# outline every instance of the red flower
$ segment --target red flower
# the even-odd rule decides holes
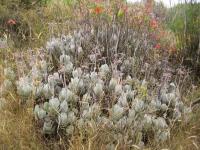
[[[156,44],[154,48],[156,49],[160,49],[161,47],[161,45],[160,44]]]
[[[94,12],[97,14],[99,14],[103,12],[103,8],[101,6],[97,6],[94,8]]]
[[[154,18],[152,21],[151,19],[150,26],[153,28],[157,28],[158,27],[158,23]]]
[[[125,5],[122,7],[124,12],[127,13],[128,11],[128,7],[129,6]]]
[[[95,2],[99,3],[103,1],[101,0],[95,0]]]
[[[16,20],[12,19],[9,19],[7,22],[7,24],[11,25],[15,25],[16,24]]]

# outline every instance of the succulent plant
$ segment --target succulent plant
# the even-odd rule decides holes
[[[59,111],[60,102],[58,98],[51,98],[49,101],[49,113],[52,114],[57,114]]]
[[[123,115],[124,111],[124,108],[117,104],[115,104],[112,109],[111,114],[111,119],[115,121],[116,119],[116,121],[120,119]]]
[[[97,83],[94,88],[95,89],[93,89],[96,96],[99,97],[103,96],[104,92],[103,89],[103,85],[101,83]]]
[[[5,68],[4,71],[4,76],[8,79],[12,81],[14,81],[16,77],[15,72],[9,67],[10,68]]]
[[[18,82],[17,80],[17,92],[21,97],[26,98],[27,98],[32,94],[33,90],[33,86],[31,84],[30,78],[26,77],[22,77],[24,78],[20,78]]]
[[[99,69],[99,73],[100,77],[105,79],[105,77],[106,79],[109,74],[110,70],[107,64],[102,65]]]
[[[53,121],[48,118],[46,118],[44,123],[43,126],[43,133],[46,134],[51,134],[55,133],[56,129],[56,128],[53,123]]]
[[[45,118],[47,114],[45,110],[39,107],[41,106],[37,105],[36,105],[34,109],[34,113],[37,118],[40,119],[44,119]]]
[[[145,75],[144,80],[142,74],[139,79],[135,67],[142,57],[128,56],[119,48],[119,54],[110,42],[108,57],[105,53],[105,48],[100,39],[105,37],[107,31],[99,28],[98,39],[99,46],[92,41],[96,38],[91,32],[86,32],[83,28],[66,36],[63,35],[61,38],[54,38],[47,42],[46,51],[49,59],[42,60],[38,61],[39,64],[32,66],[32,72],[31,77],[27,76],[19,79],[17,86],[18,94],[27,99],[33,92],[36,103],[34,110],[35,117],[42,122],[42,129],[44,134],[54,134],[61,132],[68,136],[73,135],[78,128],[87,137],[87,129],[92,126],[94,129],[98,127],[108,127],[110,132],[117,136],[112,141],[119,141],[127,140],[126,142],[131,144],[138,143],[145,145],[143,140],[149,130],[155,135],[155,139],[159,141],[166,141],[170,136],[170,132],[171,122],[181,119],[192,111],[181,101],[181,97],[177,86],[173,83],[167,83],[160,87],[159,94],[156,94],[158,87],[154,89],[148,89],[151,80]],[[115,43],[116,37],[111,33],[111,41]],[[159,79],[155,79],[156,86],[160,84]],[[112,147],[112,143],[108,143],[108,147]],[[37,79],[38,84],[34,84],[35,79]],[[118,27],[116,26],[111,28],[114,30]],[[114,51],[114,57],[112,54]],[[8,78],[14,78],[13,76]],[[88,44],[89,48],[87,49]]]

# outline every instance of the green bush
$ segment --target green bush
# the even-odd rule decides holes
[[[170,9],[169,14],[169,18],[168,23],[169,27],[175,34],[177,38],[177,45],[180,50],[181,57],[182,56],[183,56],[186,63],[186,65],[191,65],[194,67],[195,71],[198,71],[197,68],[200,64],[199,60],[200,56],[199,52],[200,32],[200,3],[196,3],[192,3],[184,4],[180,4]]]

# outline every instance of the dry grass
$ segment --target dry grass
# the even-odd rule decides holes
[[[57,140],[53,139],[45,139],[38,131],[34,123],[31,104],[23,107],[19,104],[18,100],[14,98],[16,96],[7,96],[7,105],[5,109],[0,112],[0,119],[1,117],[0,126],[0,149],[5,149],[26,150],[31,149],[35,150],[46,149],[66,149],[68,148],[74,150],[82,149],[97,150],[101,149],[101,150],[105,149],[104,141],[103,140],[107,138],[111,138],[113,136],[110,133],[103,129],[96,130],[92,130],[92,126],[90,129],[88,127],[88,132],[90,132],[90,136],[87,141],[83,141],[82,135],[78,135],[74,136],[70,142],[67,139],[57,138]],[[145,148],[151,150],[167,149],[174,150],[198,150],[200,147],[200,119],[199,121],[200,114],[200,110],[196,110],[192,118],[191,122],[187,124],[181,123],[178,127],[173,129],[171,139],[165,143],[153,143]],[[127,149],[121,144],[116,142],[116,149]],[[69,143],[69,147],[67,147],[66,143]]]

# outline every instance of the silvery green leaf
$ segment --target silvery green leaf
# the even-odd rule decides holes
[[[79,129],[84,129],[84,120],[85,119],[81,118],[77,121],[77,125]]]
[[[91,72],[90,77],[92,82],[94,83],[98,82],[97,81],[98,76],[96,72]]]
[[[167,130],[163,131],[159,130],[156,134],[155,137],[156,141],[160,142],[158,141],[165,142],[168,138],[169,140],[170,135],[170,132]]]
[[[89,108],[89,103],[88,102],[84,102],[84,101],[80,104],[83,104],[81,106],[81,110],[88,110]]]
[[[112,91],[114,91],[117,84],[117,79],[113,78],[110,80],[109,87],[109,89]]]
[[[74,111],[73,113],[72,111],[68,113],[68,120],[70,124],[71,122],[71,124],[75,122],[76,121],[76,117]]]
[[[27,77],[22,77],[24,78],[20,78],[17,82],[16,85],[17,83],[17,92],[20,96],[24,98],[28,98],[32,93],[33,89],[33,86],[32,86],[29,78]]]
[[[128,107],[128,103],[127,98],[125,93],[121,93],[121,95],[119,99],[118,100],[118,104],[122,106],[123,107]]]
[[[167,111],[168,110],[168,106],[166,104],[162,104],[160,108],[161,108],[162,111]]]
[[[160,117],[153,119],[153,123],[155,127],[155,128],[160,129],[164,129],[168,127],[168,126],[164,118]]]
[[[51,98],[49,101],[49,112],[55,114],[53,113],[58,113],[59,111],[60,102],[58,98]]]
[[[47,102],[45,102],[43,106],[44,109],[47,113],[49,110],[49,103]]]
[[[66,55],[61,55],[60,58],[60,64],[62,65],[66,65],[71,63],[70,56]]]
[[[76,102],[77,101],[77,97],[71,90],[67,89],[67,101],[70,102]]]
[[[90,93],[87,93],[83,95],[82,101],[85,102],[90,102],[91,100],[91,98]]]
[[[145,114],[144,117],[143,123],[144,121],[144,127],[146,128],[150,128],[151,127],[153,123],[152,116],[150,115]]]
[[[48,84],[51,89],[53,89],[55,87],[56,83],[55,79],[53,75],[49,75],[48,78]]]
[[[127,123],[127,118],[126,117],[122,117],[119,121],[116,122],[116,127],[121,130],[122,130],[126,127]]]
[[[87,119],[91,119],[92,117],[92,109],[90,108],[88,110],[84,110],[83,109],[82,118]]]
[[[62,101],[67,100],[67,89],[66,88],[62,88],[62,89],[59,94],[59,100]]]
[[[97,83],[94,88],[95,89],[93,89],[96,96],[101,97],[104,93],[103,89],[103,85],[101,83]]]
[[[178,110],[174,110],[173,114],[173,118],[176,120],[181,118],[181,116],[182,116],[180,111]]]
[[[122,85],[121,84],[117,84],[115,88],[115,93],[118,97],[123,91],[122,88]]]
[[[75,68],[77,69],[73,70],[72,74],[74,78],[80,78],[83,72],[82,72],[81,68]]]
[[[53,96],[52,90],[50,88],[49,84],[44,84],[42,91],[43,94],[46,99],[48,99],[52,96]]]
[[[42,97],[43,93],[43,85],[41,84],[37,86],[35,90],[35,94],[34,92],[35,96],[36,100],[37,98]]]
[[[46,116],[46,111],[41,108],[40,108],[37,114],[38,118],[40,119],[44,119]]]
[[[144,101],[142,100],[136,99],[133,106],[136,112],[140,112],[144,110],[145,106]]]
[[[125,91],[123,92],[128,92],[132,90],[132,89],[131,85],[125,85],[123,89]]]
[[[73,92],[78,93],[84,90],[84,84],[83,80],[78,78],[79,77],[74,77],[76,78],[72,78],[70,84],[69,82],[69,87]]]
[[[49,120],[47,121],[45,121],[43,127],[43,133],[46,134],[51,134],[55,133],[55,127],[53,125],[53,121]]]
[[[110,71],[110,70],[107,64],[103,64],[99,69],[100,70],[99,74],[101,77],[102,78],[106,78]]]
[[[70,62],[69,63],[64,65],[64,72],[67,74],[71,74],[71,73],[73,70],[73,64],[74,63]]]
[[[74,126],[71,125],[67,127],[66,131],[67,135],[72,135],[74,132]]]
[[[68,112],[68,104],[66,100],[65,100],[61,102],[60,109],[61,112],[66,112],[64,113]]]
[[[60,124],[60,125],[65,126],[68,124],[68,118],[67,113],[63,112],[61,112],[58,116],[58,120]]]
[[[111,114],[111,119],[114,120],[119,120],[123,115],[124,111],[123,107],[122,107],[117,104],[115,104],[112,109]]]
[[[36,105],[34,109],[34,113],[36,118],[40,119],[44,119],[46,116],[46,111],[39,107],[41,106],[37,105]]]
[[[134,99],[135,95],[135,91],[127,91],[127,95],[126,98],[127,96],[127,101],[130,102],[132,102]]]

